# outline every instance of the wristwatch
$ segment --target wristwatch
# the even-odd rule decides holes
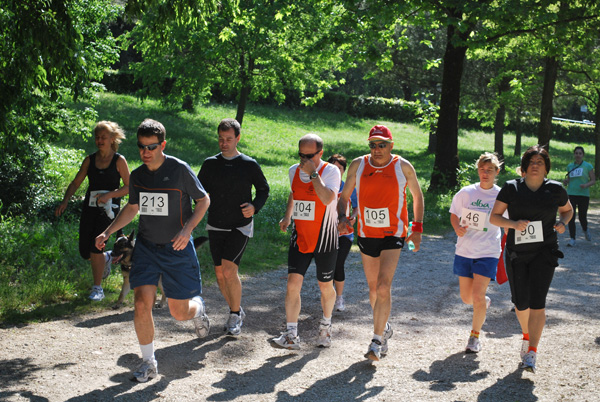
[[[319,176],[317,172],[318,171],[314,171],[310,174],[310,178],[311,180],[317,178]]]

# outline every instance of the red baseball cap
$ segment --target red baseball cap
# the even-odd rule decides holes
[[[368,141],[380,141],[393,142],[393,138],[390,130],[386,126],[380,125],[375,125],[370,131]]]

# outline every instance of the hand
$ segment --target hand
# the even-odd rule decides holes
[[[250,203],[247,202],[240,205],[240,206],[242,209],[242,213],[245,218],[249,218],[253,216],[255,212],[255,207]]]
[[[174,250],[179,251],[185,249],[189,241],[190,237],[190,235],[184,227],[171,241],[173,242],[173,248]]]
[[[107,195],[110,193],[104,193],[102,194],[98,194],[96,195],[97,203],[98,206],[101,206],[105,204],[113,198]]]
[[[512,228],[518,231],[525,231],[530,221],[526,220],[520,220],[518,221],[513,221],[514,224]]]
[[[557,233],[561,234],[564,233],[566,229],[566,225],[561,221],[559,221],[554,225],[554,229]]]
[[[68,203],[68,201],[62,201],[55,210],[55,216],[61,216],[64,211],[66,210]]]
[[[460,226],[459,225],[457,229],[455,229],[455,233],[456,233],[458,237],[463,237],[467,232],[467,228]]]
[[[102,233],[96,237],[95,242],[95,247],[100,250],[103,250],[105,247],[105,245],[108,240],[110,236],[104,232]]]
[[[351,228],[351,224],[349,219],[345,216],[342,216],[338,218],[338,230],[340,235],[347,234],[350,232],[349,228]]]
[[[279,225],[282,232],[286,232],[291,222],[291,219],[285,217],[280,220]]]
[[[583,189],[587,188],[586,183],[582,183],[584,184],[580,184],[580,188]]]
[[[308,159],[302,158],[299,165],[300,169],[309,175],[313,172],[316,171],[316,166],[312,159]]]
[[[419,251],[422,238],[422,233],[418,232],[412,232],[410,236],[404,240],[406,245],[409,241],[412,241],[415,247],[412,251],[415,252]]]

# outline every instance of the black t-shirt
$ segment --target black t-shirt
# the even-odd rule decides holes
[[[166,155],[166,159],[156,171],[150,171],[144,163],[131,173],[129,188],[129,204],[138,205],[140,215],[138,232],[140,237],[157,244],[166,244],[171,242],[174,236],[178,233],[193,214],[192,201],[204,198],[207,194],[187,163],[174,157]]]
[[[257,214],[264,205],[269,195],[269,185],[259,165],[254,159],[242,154],[230,159],[224,158],[220,153],[205,160],[198,174],[198,178],[204,188],[211,198],[211,202],[208,212],[208,224],[218,229],[233,229],[242,227],[247,225],[252,221],[252,217],[246,219],[242,213],[240,205],[244,203],[252,203]],[[252,196],[252,189],[253,185],[256,193],[254,200]]]
[[[509,219],[514,220],[542,221],[543,242],[529,243],[515,245],[515,229],[509,229],[507,240],[507,248],[519,252],[534,252],[546,247],[556,248],[558,244],[557,234],[554,228],[557,218],[558,208],[564,206],[568,201],[568,196],[566,191],[559,182],[546,179],[537,191],[532,191],[526,186],[524,178],[507,181],[497,196],[496,200],[507,204]]]
[[[116,165],[120,155],[119,153],[115,153],[108,167],[104,169],[97,169],[95,161],[96,153],[89,155],[90,161],[90,166],[89,164],[87,175],[89,183],[84,202],[84,209],[89,207],[90,192],[99,190],[112,191],[117,189],[120,187],[121,177]],[[116,205],[120,205],[120,198],[113,198],[112,203]]]

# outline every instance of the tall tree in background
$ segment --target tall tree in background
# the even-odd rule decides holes
[[[133,36],[137,49],[142,53],[144,60],[133,67],[137,77],[143,80],[146,95],[157,95],[166,91],[165,104],[179,105],[186,99],[193,103],[207,99],[215,86],[222,92],[236,95],[238,104],[236,119],[242,124],[248,100],[254,100],[270,96],[280,102],[285,99],[286,91],[296,91],[309,104],[322,96],[323,92],[338,83],[334,73],[344,68],[344,61],[340,56],[343,46],[339,46],[330,39],[337,37],[338,24],[337,17],[344,10],[331,1],[311,0],[300,2],[289,0],[270,2],[255,0],[240,0],[238,4],[222,3],[219,8],[205,15],[202,23],[179,23],[175,21],[164,21],[159,12],[148,10],[134,31]],[[165,79],[171,85],[167,92],[164,87]]]

